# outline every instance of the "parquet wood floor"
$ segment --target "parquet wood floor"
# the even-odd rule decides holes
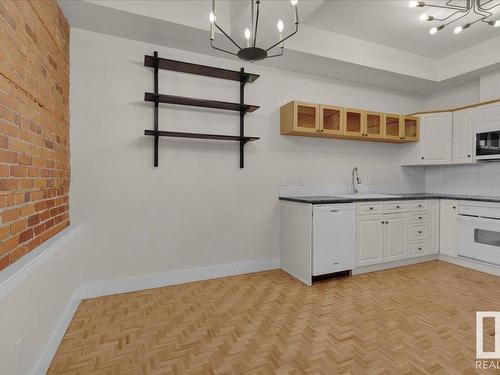
[[[434,261],[385,271],[319,282],[312,287],[305,286],[280,270],[225,278],[104,297],[82,301],[67,331],[47,374],[121,374],[430,374],[451,374],[494,373],[495,370],[475,370],[475,310],[500,310],[500,278],[439,261]]]

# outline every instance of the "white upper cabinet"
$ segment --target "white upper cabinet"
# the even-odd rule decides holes
[[[499,103],[495,103],[478,107],[476,109],[476,119],[477,127],[479,131],[494,131],[500,129],[500,101]]]
[[[435,113],[422,115],[420,118],[420,160],[419,164],[423,165],[442,164],[451,164],[452,160],[452,136],[453,116],[451,112],[444,112],[442,113]]]
[[[453,133],[452,156],[452,163],[457,164],[463,164],[474,163],[475,161],[474,155],[475,153],[474,149],[475,145],[474,139],[475,133],[476,110],[473,108],[457,111],[453,113]]]

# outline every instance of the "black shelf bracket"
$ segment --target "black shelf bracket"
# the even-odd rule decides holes
[[[245,72],[244,67],[237,71],[167,59],[159,58],[158,54],[155,50],[153,56],[145,55],[144,64],[145,66],[154,68],[154,93],[145,92],[144,101],[154,102],[154,130],[145,130],[145,135],[154,136],[154,167],[158,167],[158,159],[159,137],[168,137],[183,138],[215,140],[238,141],[240,152],[240,168],[244,168],[244,147],[248,142],[258,140],[258,137],[253,137],[245,136],[244,118],[247,113],[257,110],[259,106],[245,104],[244,99],[245,84],[254,82],[260,76],[255,74]],[[202,107],[234,111],[238,111],[240,116],[239,136],[199,133],[190,133],[159,130],[159,103],[166,103],[178,105]],[[158,84],[158,73],[159,69],[163,69],[198,75],[207,76],[215,78],[239,81],[240,87],[240,99],[239,103],[234,103],[203,99],[191,98],[170,95],[160,94]]]

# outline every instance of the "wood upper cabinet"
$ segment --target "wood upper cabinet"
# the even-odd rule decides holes
[[[324,105],[320,105],[319,109],[320,113],[319,118],[320,125],[319,123],[320,132],[323,133],[337,135],[342,135],[345,129],[344,122],[343,109],[340,107]]]
[[[418,141],[419,139],[419,118],[415,116],[402,116],[401,123],[403,132],[402,136],[404,141]]]
[[[364,125],[363,136],[368,138],[375,139],[380,139],[385,138],[385,119],[383,113],[374,112],[370,112],[366,111],[368,112],[364,112]]]
[[[385,138],[398,141],[401,141],[403,136],[403,128],[401,122],[401,116],[396,114],[385,114],[384,120],[385,124]]]
[[[300,101],[292,101],[280,107],[280,134],[285,135],[310,136],[385,142],[398,143],[419,141],[419,123],[417,117],[396,115],[337,106],[309,103]]]
[[[362,110],[344,108],[344,122],[345,126],[344,135],[354,137],[362,137],[364,133],[364,114]]]
[[[315,104],[298,101],[293,101],[285,105],[280,108],[280,126],[282,134],[312,134],[320,132],[320,123],[319,118],[320,116],[319,105]]]

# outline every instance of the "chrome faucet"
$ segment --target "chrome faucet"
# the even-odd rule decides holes
[[[352,171],[351,189],[351,193],[354,195],[358,194],[359,190],[358,191],[358,185],[362,183],[360,177],[359,172],[357,167],[354,167]]]

